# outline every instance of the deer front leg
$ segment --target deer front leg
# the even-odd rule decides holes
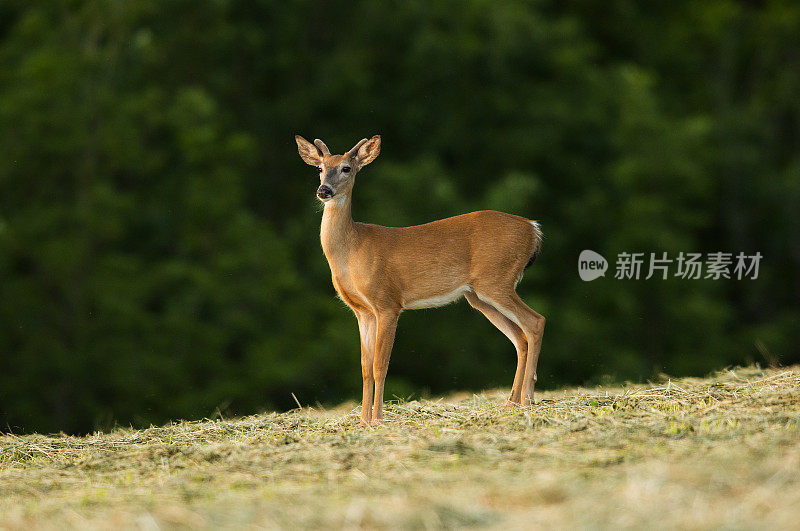
[[[375,423],[382,420],[384,385],[387,372],[396,329],[399,312],[385,312],[376,315],[377,327],[375,350],[375,355],[373,363],[373,374],[375,381],[375,390],[373,412],[372,418]]]
[[[363,387],[362,398],[362,405],[360,421],[361,425],[367,425],[371,422],[374,385],[373,369],[374,357],[374,351],[376,335],[376,320],[373,314],[366,312],[358,312],[357,317],[359,326],[361,349],[361,360]]]

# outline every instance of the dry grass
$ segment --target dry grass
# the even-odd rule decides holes
[[[306,410],[221,421],[184,422],[145,430],[122,430],[85,437],[0,436],[0,527],[160,528],[189,527],[434,527],[666,527],[797,528],[800,503],[800,366],[776,370],[746,368],[723,372],[707,379],[683,379],[656,385],[589,389],[579,388],[539,394],[537,404],[526,410],[506,411],[504,392],[389,405],[386,424],[371,429],[358,428],[354,404],[331,411]]]

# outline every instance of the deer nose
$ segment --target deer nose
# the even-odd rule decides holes
[[[322,184],[324,185],[320,185],[317,191],[317,197],[321,199],[328,199],[333,196],[333,190],[329,186]]]

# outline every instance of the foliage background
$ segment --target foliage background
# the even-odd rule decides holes
[[[588,383],[603,378],[642,380],[663,371],[676,375],[699,374],[730,364],[799,362],[800,325],[800,5],[789,0],[684,2],[617,0],[457,1],[123,1],[0,1],[0,423],[3,430],[84,432],[114,426],[293,407],[292,391],[305,404],[337,402],[360,394],[357,327],[354,318],[335,297],[318,240],[320,209],[313,195],[318,177],[297,157],[293,134],[322,138],[338,153],[376,132],[384,138],[381,157],[359,176],[353,207],[355,219],[391,225],[414,224],[487,207],[541,220],[546,237],[543,253],[520,285],[521,296],[548,319],[539,373],[541,386]],[[402,317],[387,385],[389,397],[511,384],[515,362],[512,346],[483,317],[461,304],[435,311],[408,312]],[[588,247],[612,259],[620,252],[760,252],[765,256],[756,281],[616,280],[579,281],[576,271],[577,254]]]

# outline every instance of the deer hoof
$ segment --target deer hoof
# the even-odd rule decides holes
[[[527,397],[522,400],[522,407],[527,407],[535,405],[535,401],[534,401],[533,397]]]

